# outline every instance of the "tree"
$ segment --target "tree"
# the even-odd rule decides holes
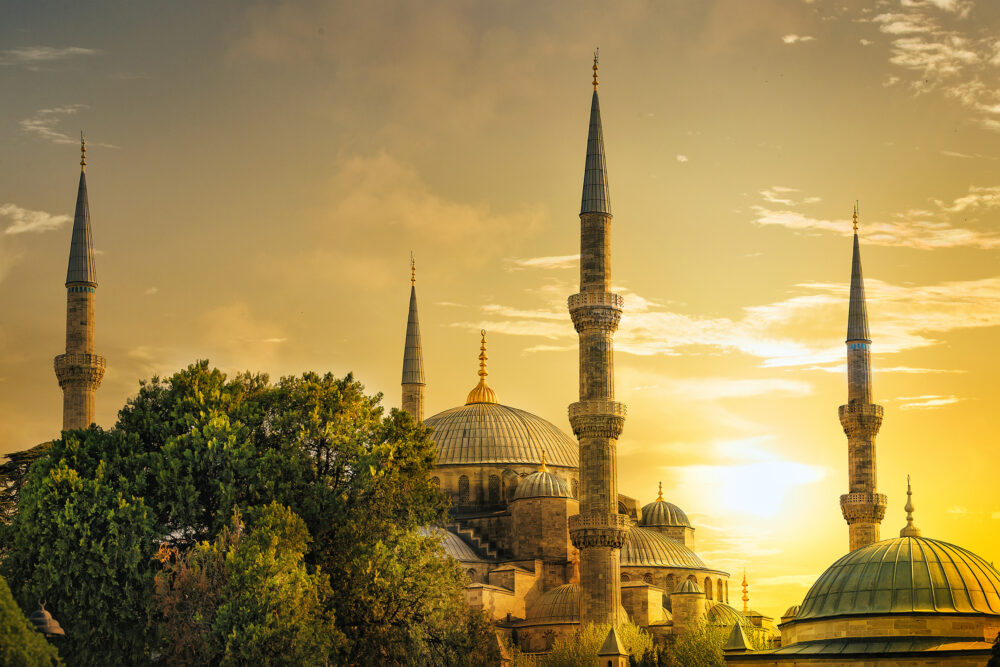
[[[437,542],[420,536],[419,528],[445,521],[447,499],[429,479],[436,451],[426,429],[403,411],[384,412],[380,395],[369,396],[355,378],[307,373],[271,384],[265,375],[240,374],[231,379],[202,360],[167,378],[142,383],[111,430],[68,431],[32,464],[21,492],[16,519],[1,533],[6,552],[2,566],[19,600],[43,594],[66,627],[74,664],[107,664],[106,647],[113,647],[121,663],[134,662],[156,650],[153,578],[158,569],[157,548],[173,549],[180,560],[218,539],[238,510],[249,516],[274,502],[286,507],[304,523],[310,539],[301,556],[306,574],[326,573],[332,590],[320,605],[348,640],[342,657],[349,663],[391,662],[468,663],[496,648],[486,623],[464,606],[461,574]]]
[[[596,624],[588,623],[579,627],[573,634],[556,640],[550,652],[542,655],[527,655],[522,653],[514,646],[509,647],[514,667],[574,667],[578,665],[592,665],[597,663],[598,654],[611,629],[610,624]],[[646,664],[655,665],[658,653],[651,636],[644,630],[629,621],[616,627],[618,635],[633,664]]]
[[[163,569],[156,576],[156,602],[163,619],[166,658],[169,664],[276,665],[323,665],[344,646],[344,637],[335,626],[328,603],[331,592],[327,576],[319,571],[309,573],[302,559],[310,538],[302,520],[286,508],[274,502],[251,517],[248,533],[238,513],[212,542],[202,542],[183,554],[166,547],[161,554]]]
[[[13,667],[48,667],[59,664],[57,650],[45,638],[34,629],[14,600],[7,582],[0,576],[0,664]]]
[[[9,524],[15,515],[20,496],[20,492],[32,463],[38,458],[47,454],[51,446],[52,442],[45,442],[24,451],[13,452],[6,455],[7,461],[0,465],[0,524]]]

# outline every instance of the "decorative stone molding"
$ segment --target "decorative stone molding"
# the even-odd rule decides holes
[[[57,355],[54,360],[54,367],[60,386],[64,389],[68,386],[83,386],[88,389],[96,390],[100,384],[106,369],[106,361],[104,357],[95,354],[76,353]]]
[[[858,438],[871,438],[877,434],[883,421],[884,411],[882,406],[874,404],[850,404],[840,406],[838,410],[839,418],[845,433],[849,439]]]
[[[622,311],[624,304],[624,298],[616,293],[604,292],[582,292],[569,296],[567,301],[570,312],[579,308],[586,306],[597,306],[615,309]]]
[[[567,517],[570,535],[573,545],[578,549],[589,547],[605,547],[619,549],[623,547],[630,525],[630,520],[626,515],[610,514],[578,514]]]
[[[887,505],[887,496],[883,494],[861,493],[849,493],[841,496],[840,503],[845,520],[848,524],[861,523],[880,523],[884,517]]]

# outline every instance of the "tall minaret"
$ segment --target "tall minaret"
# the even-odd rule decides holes
[[[857,226],[859,213],[855,206],[852,269],[847,337],[848,403],[839,407],[839,417],[848,441],[849,493],[841,496],[841,506],[844,517],[849,526],[850,550],[852,551],[880,540],[880,524],[884,516],[887,502],[886,496],[877,493],[876,481],[875,440],[883,419],[883,407],[872,403],[870,341]]]
[[[580,445],[580,495],[579,514],[568,518],[573,545],[580,550],[581,622],[616,623],[625,620],[618,617],[621,603],[620,582],[620,551],[628,531],[627,517],[618,513],[617,464],[616,442],[622,431],[626,412],[624,405],[614,401],[613,354],[613,333],[617,329],[624,299],[610,291],[610,231],[611,217],[598,93],[597,56],[595,51],[592,103],[581,208],[580,293],[569,296],[568,307],[579,338],[579,373],[580,401],[569,405],[569,420]]]
[[[86,162],[85,140],[81,132],[81,170],[66,280],[67,296],[66,352],[54,358],[55,372],[64,394],[63,409],[63,430],[88,428],[95,420],[95,395],[105,372],[106,358],[94,353],[95,292],[97,287],[85,170]]]
[[[411,252],[411,290],[404,353],[402,376],[402,409],[408,412],[418,421],[422,421],[424,416],[425,382],[415,287],[415,263]]]

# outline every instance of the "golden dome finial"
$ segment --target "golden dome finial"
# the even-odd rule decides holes
[[[749,611],[748,606],[749,599],[748,590],[748,585],[746,577],[746,570],[744,567],[743,576],[742,587],[743,591],[742,592],[743,610],[744,614]]]
[[[411,263],[411,286],[415,285],[415,261],[413,252],[411,251],[410,255]]]
[[[662,492],[662,482],[658,482],[658,496],[656,500],[656,502],[665,502]]]
[[[548,472],[546,464],[545,455],[545,451],[543,448],[541,451],[541,457],[540,472]]]
[[[466,404],[481,403],[498,403],[496,395],[493,389],[488,386],[486,379],[488,372],[486,368],[486,363],[488,356],[486,350],[486,332],[484,328],[481,332],[481,343],[479,359],[480,363],[480,367],[478,373],[480,379],[477,385],[468,395]]]
[[[85,136],[82,130],[81,132],[81,163],[80,161],[81,168],[81,172],[85,172],[86,160],[86,151]]]
[[[915,508],[912,502],[912,494],[909,474],[907,477],[907,501],[904,508],[907,514],[906,518],[907,524],[900,532],[900,537],[920,537],[921,531],[914,526],[913,512]]]
[[[859,210],[858,201],[856,201],[853,214],[853,229],[856,235],[858,229],[858,214]]]
[[[598,85],[598,65],[599,47],[594,50],[593,73],[593,86],[595,91],[597,91]]]

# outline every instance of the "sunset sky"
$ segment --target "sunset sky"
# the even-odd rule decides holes
[[[860,230],[873,345],[875,401],[886,408],[878,446],[879,491],[890,497],[881,536],[894,537],[903,525],[906,475],[913,475],[916,523],[924,535],[959,544],[995,563],[1000,557],[1000,501],[996,436],[1000,394],[1000,4],[986,0],[679,0],[668,2],[182,2],[7,2],[0,21],[0,274],[5,296],[0,323],[0,453],[23,449],[58,435],[62,402],[51,359],[64,350],[66,264],[79,167],[79,130],[88,133],[88,179],[98,273],[96,348],[109,362],[97,399],[99,424],[108,427],[141,378],[170,373],[202,357],[228,371],[353,373],[389,406],[398,406],[411,251],[415,252],[429,415],[460,404],[475,384],[480,327],[489,332],[490,381],[502,402],[541,415],[569,432],[566,408],[577,396],[577,340],[565,304],[578,285],[579,205],[589,112],[591,51],[600,46],[601,100],[613,214],[613,283],[627,301],[616,343],[617,395],[630,409],[619,448],[620,490],[646,504],[656,498],[656,484],[696,522],[696,549],[710,565],[749,576],[752,607],[778,617],[848,545],[838,500],[847,490],[847,447],[836,409],[846,399],[845,348],[852,206],[860,199]]]

